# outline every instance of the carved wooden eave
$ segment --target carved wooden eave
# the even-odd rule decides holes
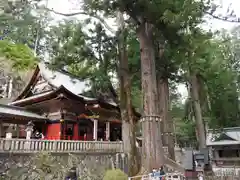
[[[116,108],[111,107],[113,108],[108,108],[104,107],[99,104],[93,104],[95,105],[88,104],[86,101],[85,109],[92,111],[97,111],[110,112],[119,114],[120,113],[119,109],[115,107]]]
[[[13,106],[6,105],[0,104],[0,121],[3,122],[18,124],[26,124],[29,120],[36,121],[47,121],[48,119],[47,117],[28,111],[24,108]]]
[[[97,115],[99,114],[103,116],[103,115],[108,116],[114,117],[118,119],[122,118],[120,116],[120,112],[117,110],[112,109],[112,110],[99,107],[86,106],[86,109],[93,113],[93,114],[97,114]]]
[[[100,108],[98,107],[105,109],[109,109],[113,110],[111,109],[117,110],[120,114],[120,110],[118,106],[112,103],[107,102],[102,100],[96,99],[92,100],[85,100],[86,102],[86,107],[96,108]]]
[[[71,77],[68,73],[60,71],[54,71],[48,68],[46,64],[42,63],[39,63],[34,72],[29,82],[24,89],[20,94],[15,100],[16,101],[27,98],[31,96],[35,96],[35,95],[55,90],[63,86],[69,91],[76,95],[78,95],[89,89],[89,85],[88,87],[89,82],[86,80],[81,80],[74,77]]]
[[[95,99],[97,100],[90,100],[86,101],[86,107],[93,110],[94,108],[94,110],[99,109],[104,111],[105,110],[110,110],[115,113],[116,113],[116,112],[120,114],[120,110],[119,106],[112,102],[108,102],[100,99]],[[137,121],[141,118],[141,114],[136,111],[134,107],[133,110],[133,112],[135,116],[135,120]]]
[[[122,121],[118,119],[120,118],[113,115],[105,114],[96,115],[98,114],[93,115],[89,115],[84,113],[81,114],[77,117],[80,119],[88,119],[92,121],[95,119],[96,119],[102,122],[106,122],[107,121],[111,123],[115,123],[120,124],[121,122]]]
[[[63,86],[60,86],[58,89],[50,91],[36,95],[23,99],[15,101],[11,103],[10,104],[10,105],[19,106],[24,106],[33,104],[52,99],[57,99],[62,98],[73,99],[75,101],[79,101],[85,103],[85,102],[84,98],[81,97],[74,94],[67,89]]]

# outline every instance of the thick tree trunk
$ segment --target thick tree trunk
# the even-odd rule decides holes
[[[197,73],[190,73],[190,77],[191,91],[191,96],[192,98],[194,111],[196,124],[197,136],[199,143],[199,148],[205,148],[206,146],[205,128],[204,123],[202,116],[202,112],[200,102],[198,90],[198,80],[196,74]]]
[[[174,129],[172,119],[169,113],[170,109],[170,98],[169,87],[169,83],[167,78],[163,78],[159,77],[157,79],[158,90],[159,102],[159,108],[162,119],[162,127],[161,131],[163,132],[163,136],[162,140],[163,142],[163,146],[167,146],[168,148],[168,154],[170,159],[175,160],[175,152],[174,150],[175,146],[173,133]]]
[[[166,132],[167,116],[168,111],[167,108],[168,98],[165,89],[165,85],[164,80],[160,77],[162,76],[157,76],[157,86],[159,102],[158,101],[159,107],[159,114],[160,114],[162,119],[161,124],[162,140],[162,142],[163,146],[167,146],[167,138],[165,134]]]
[[[164,164],[164,154],[162,144],[160,123],[161,119],[158,110],[158,104],[156,76],[155,58],[155,54],[154,49],[151,25],[147,23],[142,23],[138,30],[138,37],[140,42],[141,62],[141,72],[143,100],[143,108],[144,112],[141,120],[142,122],[142,134],[143,138],[142,153],[142,171],[150,171],[154,168],[158,168]]]
[[[136,122],[132,106],[131,91],[131,81],[129,72],[128,59],[126,47],[126,37],[124,31],[123,21],[120,21],[122,25],[120,32],[119,45],[119,69],[120,91],[120,105],[122,121],[122,135],[123,139],[124,151],[128,156],[128,164],[129,176],[137,175],[138,171],[139,159],[137,155],[136,140],[135,127],[136,129]],[[120,13],[119,17],[121,20],[123,18],[121,14]]]
[[[137,174],[139,171],[139,167],[141,159],[140,159],[138,154],[137,151],[136,143],[135,130],[135,124],[129,121],[128,113],[126,111],[122,111],[121,116],[122,114],[122,134],[124,147],[124,151],[128,156],[128,174],[129,176],[133,176]]]
[[[127,153],[128,157],[128,164],[129,176],[131,176],[135,175],[138,171],[138,166],[139,164],[137,156],[136,139],[135,131],[136,123],[133,112],[131,98],[131,87],[129,75],[127,72],[123,72],[127,69],[123,67],[128,65],[128,61],[126,62],[122,62],[120,66],[122,72],[119,73],[120,75],[120,105],[122,121],[122,135],[124,147],[124,152]]]

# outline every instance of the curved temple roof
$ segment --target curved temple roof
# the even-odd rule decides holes
[[[36,86],[45,86],[47,84],[46,83],[50,85],[55,89],[53,90],[63,87],[75,95],[85,99],[86,100],[98,100],[95,98],[90,98],[79,95],[86,91],[90,90],[89,82],[86,80],[81,80],[77,78],[75,78],[71,76],[66,73],[49,69],[44,63],[39,63],[34,72],[29,82],[22,92],[14,101],[18,101],[24,98],[26,98],[26,96],[31,90],[36,85],[38,76],[41,75],[42,77],[46,82],[45,84],[41,84]]]
[[[81,94],[89,90],[90,90],[90,82],[87,80],[82,80],[73,77],[66,72],[63,72],[49,69],[46,64],[41,62],[36,68],[30,81],[21,94],[11,103],[8,104],[10,105],[14,105],[19,103],[22,101],[26,101],[22,99],[27,99],[31,98],[38,97],[39,93],[44,94],[50,91],[55,91],[61,87],[65,89],[73,94],[77,97],[82,98],[87,101],[98,101],[98,98],[93,98],[82,96]],[[36,88],[41,91],[39,92],[38,92],[30,97],[28,97],[28,94],[32,91],[34,87],[38,87]],[[37,84],[38,78],[40,74],[43,79],[47,82],[43,83]],[[50,88],[47,92],[42,91],[47,84],[49,84],[52,88],[53,89]],[[117,104],[111,101],[104,102],[112,106],[117,107]]]
[[[38,66],[41,74],[45,80],[55,87],[58,88],[61,86],[65,87],[67,89],[71,92],[76,95],[82,94],[83,92],[88,90],[90,89],[89,82],[85,80],[83,81],[80,80],[76,78],[71,77],[68,75],[59,71],[53,71],[46,67],[47,66],[43,63],[39,63]]]
[[[240,127],[234,127],[232,128],[225,128],[219,132],[215,132],[211,129],[209,130],[207,134],[206,141],[207,146],[225,145],[235,145],[240,144]]]
[[[98,100],[97,98],[93,98],[82,96],[81,94],[89,90],[90,90],[90,82],[87,80],[81,80],[77,78],[75,78],[63,72],[50,70],[44,63],[39,63],[38,65],[40,72],[40,73],[47,82],[53,86],[57,88],[61,87],[62,86],[74,94],[83,98],[90,101],[93,100]],[[117,104],[111,100],[110,99],[107,103],[114,106],[117,106]]]
[[[22,99],[15,101],[11,103],[9,103],[9,105],[13,105],[16,106],[22,104],[23,104],[32,100],[34,100],[36,103],[40,98],[40,101],[44,99],[48,99],[49,96],[58,96],[58,94],[63,93],[67,94],[72,97],[75,98],[80,99],[78,100],[84,101],[85,99],[83,97],[76,95],[67,89],[63,86],[60,86],[59,88],[49,91],[45,92],[32,96]]]

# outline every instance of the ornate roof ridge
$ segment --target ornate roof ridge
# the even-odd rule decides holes
[[[79,99],[80,100],[85,102],[85,99],[84,98],[77,95],[73,93],[66,88],[62,85],[61,86],[54,90],[49,91],[42,93],[38,94],[22,99],[16,100],[11,103],[7,104],[10,105],[17,105],[28,102],[34,100],[36,101],[36,99],[44,99],[48,98],[47,99],[51,96],[58,97],[58,95],[62,94],[61,93],[65,94],[69,94],[68,95]]]
[[[58,88],[61,86],[63,86],[71,92],[76,95],[82,94],[83,92],[89,89],[88,82],[89,84],[89,82],[81,80],[78,78],[71,76],[65,72],[54,70],[49,69],[46,65],[46,63],[40,62],[39,62],[35,69],[31,78],[28,83],[20,94],[14,101],[17,101],[26,97],[28,94],[36,84],[38,80],[38,77],[41,75],[46,82],[53,87]],[[82,95],[80,96],[83,97]]]

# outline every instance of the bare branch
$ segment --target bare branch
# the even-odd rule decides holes
[[[52,12],[55,14],[64,16],[69,17],[79,15],[84,15],[89,16],[98,20],[104,25],[106,29],[110,31],[110,32],[114,34],[116,32],[105,22],[107,21],[103,20],[105,19],[95,14],[90,14],[83,11],[81,11],[73,13],[63,13],[52,10],[54,9],[45,8],[45,10]]]
[[[227,22],[236,23],[240,23],[240,18],[237,18],[237,20],[231,20],[227,17],[220,17],[209,12],[205,11],[206,14],[211,16],[216,19]]]

